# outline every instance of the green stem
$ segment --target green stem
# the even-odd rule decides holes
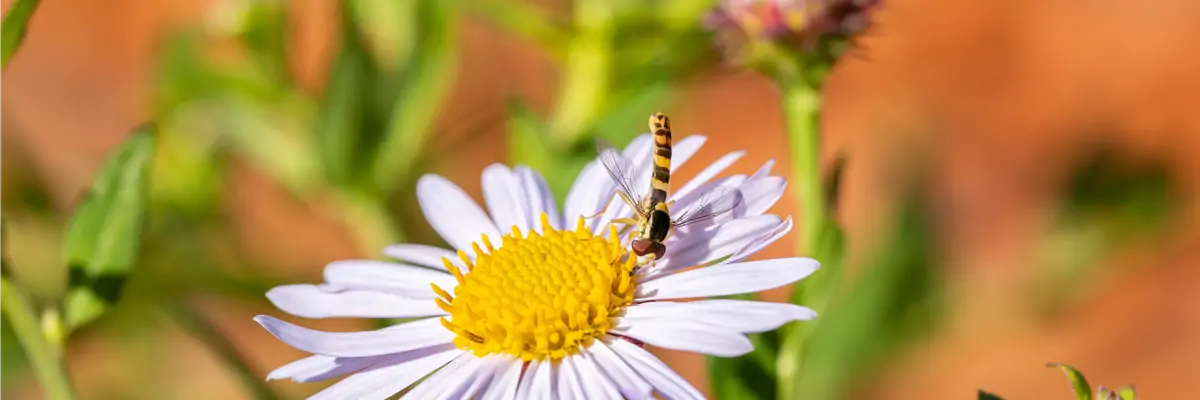
[[[274,400],[278,398],[265,383],[260,374],[255,373],[245,362],[234,346],[227,338],[214,328],[214,324],[199,313],[185,304],[169,300],[163,307],[166,313],[182,328],[213,351],[222,362],[233,372],[244,387],[252,392],[255,399],[264,400]]]
[[[49,399],[58,400],[69,400],[75,397],[62,360],[40,329],[33,306],[26,296],[5,277],[0,282],[0,308],[25,351],[34,373],[41,383]]]
[[[782,99],[791,159],[793,184],[801,210],[801,221],[800,252],[814,257],[821,247],[822,234],[830,220],[826,209],[820,170],[820,149],[819,124],[820,104],[819,89],[800,81],[784,85]]]
[[[823,269],[794,288],[791,302],[808,306],[820,313],[824,312],[825,294],[831,292],[832,280],[826,278],[837,273],[840,260],[828,259],[833,256],[825,241],[833,223],[826,208],[820,169],[820,89],[800,79],[779,79],[780,86],[783,90],[782,103],[786,124],[792,168],[792,187],[795,191],[801,210],[800,223],[799,253],[816,259],[822,263]],[[801,372],[801,364],[808,340],[815,324],[797,324],[782,332],[783,341],[777,362],[778,394],[780,399],[794,398],[796,380],[792,378]]]

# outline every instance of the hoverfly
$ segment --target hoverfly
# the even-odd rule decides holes
[[[734,210],[743,200],[741,192],[735,188],[718,186],[705,193],[675,219],[671,217],[670,208],[676,201],[667,201],[671,168],[672,141],[669,120],[663,113],[655,113],[649,117],[649,125],[654,139],[653,164],[649,192],[644,195],[636,190],[632,176],[633,164],[604,140],[597,140],[599,158],[615,184],[616,192],[629,207],[634,210],[634,217],[615,219],[614,223],[637,226],[630,247],[637,259],[634,270],[651,264],[665,255],[666,248],[663,242],[674,233],[677,228],[712,219]]]

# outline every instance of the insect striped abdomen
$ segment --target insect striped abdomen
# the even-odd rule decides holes
[[[650,201],[652,205],[666,202],[669,186],[671,162],[672,142],[669,119],[663,113],[655,113],[650,117],[649,124],[653,134],[655,145],[653,159],[654,164],[651,182],[651,190]]]

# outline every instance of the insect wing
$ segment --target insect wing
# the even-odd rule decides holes
[[[686,210],[672,221],[676,228],[712,219],[732,211],[742,204],[743,198],[741,191],[735,188],[723,186],[717,186],[704,194]]]
[[[633,180],[631,175],[633,168],[632,163],[607,142],[601,139],[597,139],[596,144],[601,162],[616,186],[618,193],[627,204],[631,208],[642,217],[646,217],[645,212],[639,204],[643,196],[640,192],[634,190]]]

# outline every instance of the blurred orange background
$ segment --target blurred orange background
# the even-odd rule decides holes
[[[1200,3],[1188,0],[1107,1],[1091,2],[904,0],[887,3],[853,55],[842,60],[825,87],[822,155],[830,162],[837,153],[850,155],[839,217],[848,234],[851,266],[858,250],[872,247],[896,195],[891,166],[906,142],[935,143],[933,196],[941,223],[938,245],[947,283],[946,321],[938,331],[880,363],[856,395],[865,399],[964,399],[982,388],[1010,399],[1070,398],[1068,385],[1059,372],[1042,367],[1047,361],[1065,361],[1085,372],[1091,382],[1113,387],[1132,382],[1146,399],[1183,399],[1196,391],[1191,380],[1200,366],[1200,220],[1200,54],[1193,43],[1200,37]],[[47,1],[35,13],[24,46],[4,73],[3,138],[6,160],[21,151],[49,186],[54,208],[64,213],[130,127],[150,118],[148,91],[162,37],[176,27],[200,23],[212,5],[203,1]],[[1057,191],[1086,146],[1101,139],[1114,140],[1127,158],[1164,158],[1176,177],[1183,208],[1160,241],[1123,246],[1091,278],[1062,314],[1049,319],[1035,312],[1028,289],[1042,257],[1039,248]],[[504,99],[518,92],[544,110],[555,96],[555,71],[537,49],[469,16],[462,32],[457,78],[438,125],[447,127],[469,114],[496,121],[475,131],[448,129],[432,140],[432,168],[480,199],[478,174],[485,165],[504,160]],[[166,325],[155,343],[126,340],[111,331],[84,335],[71,344],[70,370],[84,398],[101,398],[146,384],[157,398],[240,398],[247,395],[200,345]],[[358,254],[343,227],[244,164],[236,166],[222,195],[229,217],[258,264],[299,281],[312,280],[329,260],[376,255]],[[778,95],[768,80],[749,73],[715,69],[686,84],[673,104],[662,104],[680,132],[707,134],[710,143],[696,158],[705,163],[732,149],[747,148],[749,155],[736,172],[751,171],[768,158],[779,160],[778,172],[789,172]],[[309,90],[320,90],[336,32],[333,1],[293,0],[292,70]],[[252,315],[277,312],[265,305],[226,301],[215,297],[203,301],[205,310],[262,374],[301,355],[252,323]],[[704,388],[705,372],[701,356],[660,352],[691,381]],[[54,249],[13,249],[15,260],[55,260]],[[273,381],[282,392],[297,397],[318,387]],[[31,378],[9,395],[33,399],[42,395]],[[784,239],[759,258],[789,255],[794,240]],[[794,215],[794,199],[785,196],[774,212]],[[322,321],[307,326],[334,329],[357,325]],[[450,147],[438,144],[466,134],[473,138]],[[19,217],[9,244],[21,243]],[[148,345],[159,350],[150,354],[137,350]]]

